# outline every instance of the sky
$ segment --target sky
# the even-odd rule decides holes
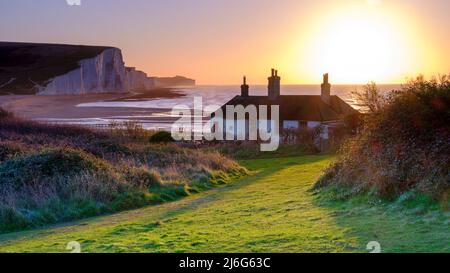
[[[284,84],[319,84],[323,73],[330,73],[331,82],[337,84],[362,83],[373,81],[380,83],[402,83],[408,78],[422,74],[429,76],[450,72],[450,1],[444,0],[234,0],[81,0],[81,6],[68,6],[65,0],[0,0],[0,41],[38,42],[113,46],[121,48],[127,65],[136,67],[153,76],[166,76],[181,75],[195,78],[199,84],[238,84],[244,74],[252,84],[265,84],[272,67],[277,68]]]

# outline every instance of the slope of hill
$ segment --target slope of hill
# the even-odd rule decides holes
[[[109,216],[95,218],[62,226],[35,231],[10,234],[0,236],[0,252],[67,252],[66,247],[68,243],[75,240],[80,243],[82,252],[278,252],[369,252],[366,247],[369,241],[379,241],[382,252],[449,252],[448,237],[449,224],[446,215],[439,211],[433,210],[418,215],[416,211],[394,204],[374,200],[356,199],[350,202],[336,201],[327,201],[328,198],[310,190],[323,169],[330,163],[330,156],[304,156],[299,157],[253,160],[245,161],[241,163],[254,172],[254,175],[221,188],[206,192],[175,202]]]
[[[235,162],[215,152],[200,151],[196,149],[184,148],[172,143],[158,143],[150,142],[151,133],[144,131],[140,126],[129,123],[121,127],[113,127],[107,131],[95,131],[82,127],[43,124],[18,118],[0,109],[0,233],[34,228],[53,223],[59,223],[107,213],[175,200],[228,182],[233,177],[245,175],[246,171]]]

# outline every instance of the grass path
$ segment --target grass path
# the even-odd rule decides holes
[[[0,236],[0,252],[66,252],[65,248],[68,242],[77,241],[81,244],[83,252],[366,252],[365,247],[369,241],[380,241],[383,251],[410,252],[450,251],[449,244],[449,226],[448,215],[440,212],[430,212],[419,216],[407,212],[393,209],[387,204],[372,204],[341,202],[326,204],[317,201],[317,197],[309,190],[331,158],[324,156],[305,156],[301,157],[244,161],[243,164],[255,172],[255,175],[218,189],[188,197],[180,201],[102,217],[98,217],[62,226],[33,231],[10,234]]]

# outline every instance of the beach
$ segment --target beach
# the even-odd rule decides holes
[[[168,124],[173,122],[174,118],[165,115],[170,109],[159,108],[119,107],[79,107],[80,104],[104,102],[127,102],[131,101],[135,102],[162,99],[170,99],[183,97],[183,94],[167,88],[161,88],[152,90],[140,92],[135,92],[127,94],[99,94],[77,95],[46,96],[28,95],[10,95],[0,96],[0,107],[22,118],[58,123],[81,124],[106,124],[113,120],[118,121],[134,120],[138,118],[140,122],[151,124]]]
[[[240,94],[240,87],[235,85],[225,85],[223,86],[204,86],[169,88],[163,88],[126,94],[101,94],[46,96],[26,95],[10,95],[0,96],[0,106],[18,116],[29,119],[46,122],[92,126],[102,126],[114,122],[134,121],[142,124],[145,129],[168,130],[178,118],[171,115],[172,108],[177,105],[184,105],[190,108],[193,107],[194,98],[201,98],[203,106],[220,106],[229,101],[235,96]],[[282,95],[320,95],[320,85],[282,85]],[[354,90],[363,86],[351,85],[332,85],[332,95],[337,95],[353,106],[357,107],[348,95]],[[267,85],[251,85],[249,94],[257,96],[267,96]],[[387,92],[399,88],[399,85],[379,85],[380,91]]]

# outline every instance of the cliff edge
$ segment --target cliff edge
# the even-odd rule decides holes
[[[79,95],[95,93],[124,93],[137,90],[148,90],[157,87],[167,86],[176,83],[186,83],[186,77],[182,81],[177,76],[175,81],[170,81],[168,77],[162,81],[155,77],[148,77],[147,74],[132,67],[126,67],[123,58],[121,50],[114,47],[50,44],[21,43],[0,42],[0,94],[23,94],[56,95],[74,94]]]

